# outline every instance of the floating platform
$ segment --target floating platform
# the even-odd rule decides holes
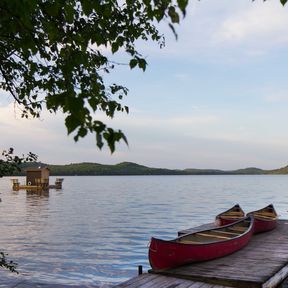
[[[48,179],[34,179],[33,183],[34,182],[36,185],[30,183],[32,182],[26,181],[31,185],[20,185],[19,180],[17,179],[11,179],[12,183],[12,187],[13,191],[26,190],[41,191],[45,190],[54,189],[58,190],[62,189],[63,178],[57,178],[54,185],[50,185]]]
[[[224,257],[209,261],[196,263],[162,271],[157,271],[149,270],[149,272],[129,280],[115,287],[128,288],[134,288],[139,287],[148,288],[213,288],[227,287],[250,288],[261,288],[288,287],[288,285],[279,286],[288,275],[288,220],[279,220],[278,225],[274,230],[253,236],[247,246],[232,254]],[[198,227],[177,232],[179,234],[188,233],[211,228],[214,224],[206,224]]]
[[[14,187],[13,185],[13,190],[15,191],[23,189],[26,190],[42,190],[44,189],[40,186],[32,185],[19,185]]]

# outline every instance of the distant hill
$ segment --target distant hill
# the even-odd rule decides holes
[[[251,168],[240,169],[236,170],[228,170],[208,169],[186,169],[183,171],[185,171],[190,175],[251,175],[262,174],[266,174],[266,171],[258,168],[251,167]]]
[[[224,175],[229,173],[229,171],[226,171],[214,169],[202,169],[191,168],[183,170],[187,175]]]
[[[42,167],[47,166],[50,170],[50,174],[55,176],[76,175],[138,175],[184,175],[188,174],[181,170],[176,170],[157,168],[150,168],[145,166],[130,162],[124,162],[114,165],[105,165],[97,163],[91,163],[87,162],[79,163],[75,163],[64,165],[51,165],[43,163],[38,162],[36,163],[22,165],[22,170],[21,175],[25,175],[25,169],[29,167]]]
[[[85,162],[83,163],[64,165],[46,165],[50,168],[51,174],[56,175],[174,175],[181,174],[179,171],[166,169],[151,168],[141,165],[134,163],[128,162],[124,162],[114,165],[106,165],[95,163],[89,163]]]
[[[286,166],[281,168],[273,170],[269,170],[268,169],[267,174],[288,174],[288,166]]]
[[[250,167],[248,168],[235,170],[230,172],[232,172],[232,174],[241,175],[241,174],[248,175],[265,174],[267,174],[267,171],[257,168],[253,167]]]
[[[96,163],[85,162],[81,163],[75,163],[63,165],[51,165],[39,162],[33,163],[26,163],[22,165],[22,172],[17,175],[25,175],[25,169],[28,167],[42,167],[47,166],[50,170],[50,174],[55,176],[82,175],[144,175],[252,175],[275,174],[288,174],[288,166],[279,169],[271,170],[263,170],[258,168],[252,167],[247,168],[243,169],[233,170],[205,169],[200,169],[192,168],[181,170],[174,169],[154,168],[149,167],[130,162],[123,162],[118,164],[112,165],[107,165]]]

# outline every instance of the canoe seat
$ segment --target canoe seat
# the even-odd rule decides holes
[[[225,217],[230,216],[234,216],[243,217],[245,216],[241,213],[237,213],[239,212],[235,213],[229,213],[225,214],[227,213],[219,215],[219,217],[220,217],[227,216]]]
[[[257,215],[258,216],[275,217],[278,216],[274,213],[268,212],[255,212],[251,214],[255,216]]]
[[[229,230],[242,233],[243,231],[244,233],[247,229],[247,227],[239,227],[241,226],[237,227],[238,226],[234,227],[230,227]]]
[[[226,231],[214,230],[213,233],[217,233],[225,235],[239,235],[239,233]]]
[[[221,216],[220,217],[220,218],[229,219],[237,219],[243,216],[237,215],[223,215]]]
[[[272,219],[270,220],[276,219],[276,217],[274,216],[267,216],[260,214],[254,214],[255,218]]]
[[[240,211],[230,211],[232,212],[227,212],[227,214],[225,213],[222,215],[242,215],[244,214]]]
[[[202,244],[202,242],[195,241],[189,240],[181,240],[177,243],[186,244]]]
[[[230,237],[219,235],[204,233],[198,233],[196,234],[201,236],[208,237],[223,239],[228,239],[232,238]]]

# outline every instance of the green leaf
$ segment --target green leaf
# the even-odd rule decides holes
[[[96,136],[96,144],[100,150],[101,150],[104,144],[102,140],[102,135],[99,133],[97,133]]]
[[[112,128],[108,128],[103,134],[103,136],[107,142],[110,149],[111,155],[115,151],[115,147],[114,130]]]
[[[72,5],[67,5],[65,8],[66,19],[69,24],[72,24],[73,23],[74,15],[74,9]]]
[[[144,72],[146,69],[147,63],[145,59],[143,59],[139,58],[138,60],[138,64],[139,68],[141,68]]]
[[[97,106],[98,102],[96,98],[94,97],[90,97],[88,100],[88,101],[90,105],[94,112],[95,111],[97,110]]]
[[[67,128],[68,134],[69,134],[75,130],[79,125],[80,127],[80,124],[78,118],[73,115],[70,115],[65,118],[65,124]]]
[[[82,138],[86,136],[88,131],[87,130],[86,128],[82,127],[81,127],[78,132],[77,136],[81,137]]]
[[[288,0],[280,0],[281,4],[284,6],[287,2]]]
[[[121,139],[127,144],[125,145],[129,145],[128,141],[126,137],[122,132],[123,131],[119,131],[120,135],[121,135]]]
[[[188,0],[177,0],[178,5],[180,9],[185,16],[186,13],[186,8],[188,4]]]
[[[137,65],[138,61],[135,59],[131,59],[129,63],[130,68],[132,69]]]
[[[168,15],[170,16],[172,23],[179,23],[180,19],[179,18],[178,12],[177,14],[175,7],[171,6],[170,8],[169,6]]]
[[[89,15],[91,13],[92,13],[93,10],[92,5],[93,5],[91,1],[92,0],[82,0],[81,3],[83,10],[84,14]]]
[[[119,46],[117,42],[113,42],[111,46],[112,49],[112,53],[114,53],[118,51],[119,47]]]
[[[56,0],[56,2],[52,3],[54,4],[50,3],[49,5],[45,6],[45,9],[48,14],[49,15],[55,17],[58,15],[59,11],[59,4]]]

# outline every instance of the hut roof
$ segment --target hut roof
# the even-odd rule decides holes
[[[32,172],[44,170],[49,170],[49,171],[51,170],[47,167],[36,167],[38,168],[34,167],[29,168],[25,169],[26,172]]]

